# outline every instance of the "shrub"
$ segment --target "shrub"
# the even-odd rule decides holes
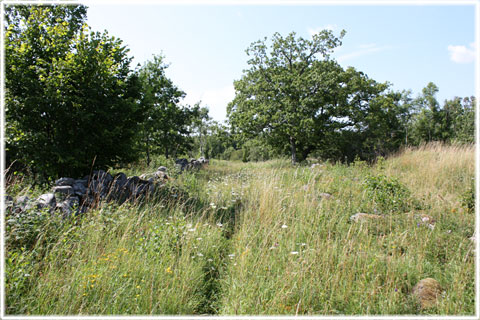
[[[393,212],[398,211],[403,212],[408,211],[409,205],[410,191],[395,178],[393,177],[388,177],[384,175],[373,176],[367,177],[364,183],[367,192],[369,196],[375,203],[382,212]]]

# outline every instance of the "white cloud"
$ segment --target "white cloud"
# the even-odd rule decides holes
[[[235,91],[233,85],[220,88],[214,88],[195,92],[187,91],[187,95],[183,102],[186,104],[193,105],[201,100],[201,106],[207,106],[209,109],[209,114],[214,120],[222,122],[222,121],[226,120],[226,110],[227,104],[233,100],[235,96]]]
[[[467,46],[459,45],[458,46],[450,45],[449,44],[448,49],[450,56],[450,58],[453,62],[458,63],[469,63],[474,61],[475,59],[475,48],[474,43],[470,43],[470,48],[465,47]]]
[[[322,27],[310,28],[308,28],[308,33],[309,33],[311,37],[315,34],[316,34],[322,31],[323,30],[329,30],[333,31],[337,29],[338,27],[337,25],[333,24],[328,24]]]
[[[358,49],[352,52],[344,54],[338,57],[337,59],[339,62],[343,62],[362,56],[368,55],[373,53],[387,50],[392,48],[389,46],[377,46],[379,45],[372,43],[368,43],[370,44],[366,44],[358,45],[357,47]]]

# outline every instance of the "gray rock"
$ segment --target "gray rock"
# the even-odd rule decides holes
[[[33,206],[31,199],[27,196],[20,196],[16,198],[16,207],[21,211],[23,211],[31,209]]]
[[[358,222],[373,220],[380,219],[382,218],[382,216],[373,214],[362,213],[358,213],[356,214],[351,216],[350,219],[351,221]]]
[[[71,186],[57,186],[53,187],[53,193],[59,193],[63,194],[70,195],[74,193],[74,188]]]
[[[62,212],[62,217],[63,219],[68,218],[72,216],[72,213],[78,214],[80,210],[80,205],[79,207],[80,202],[78,197],[69,197],[69,198],[62,202],[58,204],[57,203],[57,208],[59,208]]]
[[[74,194],[77,195],[82,196],[86,195],[87,191],[87,190],[86,186],[82,183],[75,183],[73,186]]]
[[[48,194],[43,194],[37,198],[36,202],[37,206],[38,209],[42,209],[47,207],[54,208],[55,208],[56,204],[56,199],[54,193],[46,193]]]
[[[75,179],[74,185],[76,184],[80,184],[84,186],[85,187],[89,186],[88,185],[88,179],[77,179],[76,181]]]
[[[71,186],[75,183],[75,179],[70,178],[66,177],[63,177],[55,181],[55,185],[58,186]]]
[[[320,193],[319,196],[320,197],[324,199],[330,199],[334,197],[330,194],[328,193],[327,193]]]
[[[14,201],[13,197],[9,196],[10,195],[5,195],[4,198],[5,208],[9,208],[14,206]]]
[[[168,179],[168,176],[166,172],[161,171],[157,171],[155,174],[155,177],[159,179]]]
[[[93,172],[92,179],[97,180],[103,183],[104,184],[108,185],[112,182],[114,178],[108,173],[102,170],[98,170]]]

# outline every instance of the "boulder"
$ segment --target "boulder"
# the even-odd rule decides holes
[[[350,219],[351,221],[358,222],[373,220],[380,219],[382,218],[382,216],[374,214],[360,213],[356,213],[356,214],[351,216]]]
[[[33,207],[31,199],[27,196],[18,196],[16,199],[16,204],[17,208],[23,211],[30,209]]]
[[[85,187],[89,186],[88,185],[88,179],[77,179],[76,181],[75,179],[74,185],[76,184],[80,184],[84,186]]]
[[[71,186],[75,183],[75,179],[70,178],[66,177],[63,177],[55,181],[55,186]]]
[[[74,193],[74,190],[72,186],[57,186],[53,187],[53,193],[58,193],[63,194],[70,195]]]
[[[417,298],[420,304],[422,309],[429,308],[433,306],[437,303],[437,298],[442,294],[442,289],[439,283],[435,279],[431,278],[426,278],[421,280],[414,286],[412,290],[412,294]]]
[[[82,197],[87,194],[87,190],[86,186],[82,183],[79,183],[75,182],[72,187],[73,187],[74,194]]]
[[[69,197],[64,201],[58,204],[57,203],[57,208],[61,210],[62,212],[62,217],[63,219],[71,217],[72,213],[75,213],[77,216],[80,211],[80,202],[78,197]]]
[[[43,194],[37,198],[36,203],[38,209],[42,209],[47,207],[54,208],[55,208],[56,204],[56,199],[54,193],[46,193],[48,194]]]
[[[92,180],[96,180],[106,185],[110,185],[114,178],[113,177],[113,176],[106,172],[102,170],[97,170],[99,171],[93,171],[92,178]]]

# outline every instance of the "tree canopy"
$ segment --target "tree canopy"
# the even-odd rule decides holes
[[[6,100],[6,144],[7,158],[16,160],[45,176],[85,174],[93,166],[103,168],[121,161],[127,162],[135,159],[135,154],[132,150],[137,128],[143,117],[143,112],[136,101],[139,97],[138,82],[135,74],[130,71],[129,65],[131,58],[127,57],[128,50],[119,39],[110,36],[106,33],[91,32],[85,23],[86,11],[85,6],[6,6],[5,66]]]

